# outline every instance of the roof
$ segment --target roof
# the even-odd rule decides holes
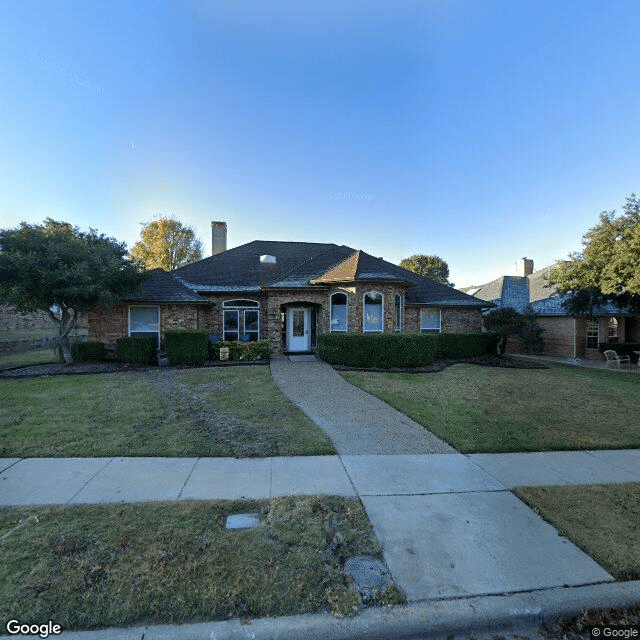
[[[556,288],[549,284],[548,278],[550,267],[546,267],[526,276],[502,276],[482,286],[469,288],[468,291],[473,291],[473,296],[483,300],[490,301],[502,308],[512,308],[521,313],[526,311],[529,306],[537,316],[565,316],[569,315],[563,305],[568,296],[558,294]],[[593,315],[612,315],[626,313],[611,303],[597,307],[593,311]]]
[[[193,292],[255,292],[265,289],[307,289],[343,282],[366,281],[403,283],[408,287],[405,299],[406,304],[441,306],[453,306],[482,308],[490,305],[448,286],[440,284],[379,258],[344,245],[298,242],[254,241],[201,260],[171,272],[177,282]],[[265,264],[260,261],[261,254],[275,256],[276,264]]]
[[[158,268],[148,272],[147,277],[142,284],[139,293],[127,297],[126,301],[155,302],[183,302],[209,304],[209,301],[188,288],[181,283],[170,273]]]

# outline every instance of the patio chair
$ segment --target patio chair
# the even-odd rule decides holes
[[[608,365],[613,362],[616,362],[618,367],[622,364],[630,365],[630,356],[619,356],[616,351],[612,350],[607,350],[603,352],[606,359]]]

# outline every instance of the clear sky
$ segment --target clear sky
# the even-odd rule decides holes
[[[359,0],[216,2],[205,0],[24,0],[0,2],[0,228],[52,218],[101,232],[133,246],[143,224],[161,215],[175,217],[194,228],[210,252],[210,221],[226,220],[230,247],[257,239],[343,243],[394,262],[415,253],[437,254],[448,262],[456,286],[478,285],[513,271],[515,260],[527,256],[541,267],[580,249],[582,236],[602,210],[620,209],[627,194],[640,191],[640,2],[633,0]]]

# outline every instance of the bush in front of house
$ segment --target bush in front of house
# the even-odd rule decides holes
[[[124,337],[116,339],[116,346],[118,358],[126,363],[143,364],[154,364],[156,361],[157,350],[156,346],[157,342],[155,337],[147,336],[134,336],[130,337]]]
[[[355,332],[342,334],[335,333],[323,334],[317,336],[318,355],[328,363],[347,366],[384,368],[399,367],[419,367],[431,364],[437,356],[438,342],[438,334],[401,333],[369,334]]]
[[[238,361],[252,361],[265,359],[269,359],[272,353],[272,346],[269,340],[259,340],[250,342],[232,341],[227,341],[209,342],[208,348],[210,360],[220,360],[220,349],[223,347],[229,348],[229,360]]]
[[[71,349],[74,360],[80,362],[101,361],[105,359],[105,346],[103,342],[97,341],[79,341],[71,344]]]
[[[438,335],[438,355],[442,358],[454,359],[484,355],[489,353],[496,354],[496,345],[498,337],[494,334],[486,333],[442,333]]]
[[[164,336],[164,350],[169,360],[172,365],[201,365],[208,359],[208,334],[206,330],[190,329],[177,329],[175,330],[166,330]]]

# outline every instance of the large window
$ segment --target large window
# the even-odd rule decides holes
[[[376,292],[370,292],[364,295],[364,307],[363,328],[364,332],[383,332],[383,294]]]
[[[420,331],[423,333],[441,333],[441,316],[440,309],[435,308],[420,309]]]
[[[131,306],[129,309],[129,336],[152,336],[156,341],[156,347],[159,348],[160,334],[160,318],[159,307],[155,306]]]
[[[228,341],[255,341],[259,339],[259,303],[255,301],[237,299],[223,302],[223,340]]]
[[[590,320],[587,322],[586,343],[586,349],[598,349],[599,338],[598,325],[598,320]]]
[[[403,299],[400,294],[396,294],[395,297],[394,322],[394,331],[402,331],[403,327],[403,313],[402,315],[403,307]]]
[[[344,293],[335,293],[331,295],[330,302],[330,332],[346,332],[348,327],[347,318],[347,295]]]

